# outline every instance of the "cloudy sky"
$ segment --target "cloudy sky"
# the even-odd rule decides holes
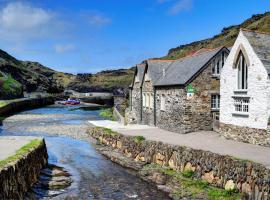
[[[95,72],[106,69],[129,67],[151,57],[157,57],[165,55],[170,48],[193,41],[210,37],[220,32],[223,27],[239,23],[248,18],[253,14],[262,13],[270,9],[270,0],[228,0],[224,1],[208,0],[63,0],[33,0],[26,1],[0,0],[0,48],[22,60],[37,61],[47,66],[57,70],[74,73],[83,72]]]

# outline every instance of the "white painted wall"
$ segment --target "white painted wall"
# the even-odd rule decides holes
[[[221,77],[221,91],[220,89],[221,95],[220,120],[221,123],[260,129],[267,129],[267,125],[268,119],[270,115],[270,81],[268,77],[268,73],[262,63],[253,50],[247,39],[240,30],[239,35],[230,53],[222,70]],[[245,50],[250,63],[248,67],[248,90],[246,95],[250,97],[249,112],[249,117],[237,116],[231,114],[234,112],[233,96],[235,95],[234,91],[237,90],[237,70],[234,66],[235,57],[238,53],[238,49],[241,45]]]

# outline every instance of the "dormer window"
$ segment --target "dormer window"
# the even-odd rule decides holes
[[[223,52],[219,54],[216,58],[216,59],[213,60],[212,65],[212,75],[216,77],[219,77],[221,72],[221,70],[225,63],[227,56],[226,52],[223,51]]]
[[[135,80],[136,84],[137,83],[139,82],[139,78],[138,75],[136,75]]]
[[[244,56],[242,52],[243,51],[240,51],[236,64],[237,71],[238,77],[238,89],[241,90],[246,90],[248,87],[248,67]]]

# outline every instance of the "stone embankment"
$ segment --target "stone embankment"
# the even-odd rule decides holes
[[[54,103],[54,101],[53,97],[43,97],[41,98],[29,98],[21,99],[6,101],[7,102],[5,106],[0,107],[0,117],[7,116],[15,113],[18,112],[29,109],[36,108],[52,104]],[[1,124],[1,118],[0,120],[0,126]]]
[[[242,199],[263,200],[270,199],[270,169],[268,169],[262,165],[249,161],[237,159],[229,156],[220,155],[206,151],[193,149],[182,146],[176,146],[165,144],[161,142],[147,141],[140,137],[136,137],[125,136],[107,129],[95,127],[97,128],[89,128],[89,134],[102,144],[108,146],[112,150],[107,150],[107,156],[122,165],[137,170],[145,165],[152,164],[171,170],[166,174],[173,174],[177,172],[194,174],[194,178],[198,180],[202,180],[208,184],[215,187],[225,189],[229,192],[236,191],[242,193]],[[159,187],[169,191],[169,194],[175,187],[179,187],[179,182],[173,180],[175,175],[170,179],[162,178],[162,176],[155,174],[151,178]],[[138,164],[133,165],[129,162],[118,161],[119,159],[116,152],[120,153],[119,157],[123,156],[132,160]],[[219,194],[219,193],[210,191],[209,195]],[[199,185],[204,185],[200,183]]]
[[[14,156],[12,158],[8,158],[8,162],[2,166],[0,165],[0,199],[19,199],[17,200],[23,199],[28,190],[36,183],[39,177],[41,169],[45,167],[47,164],[48,157],[47,152],[45,141],[41,138],[38,142],[36,141],[34,145],[30,147],[25,146],[19,151],[24,153],[18,153]]]

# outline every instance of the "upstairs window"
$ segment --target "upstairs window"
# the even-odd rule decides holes
[[[216,59],[215,58],[212,64],[212,75],[215,76],[220,76],[221,70],[225,63],[227,56],[226,52],[223,51],[222,53],[218,55]]]
[[[163,95],[165,94],[161,95],[161,105],[160,109],[163,111],[165,111],[165,95]]]
[[[237,64],[236,68],[237,66],[238,80],[238,89],[241,90],[246,90],[248,87],[248,67],[244,56],[241,50],[238,57],[236,64],[237,62]]]
[[[143,93],[143,107],[147,106],[146,105],[146,95],[147,94]]]
[[[211,109],[216,110],[220,109],[220,95],[218,94],[213,94],[215,95],[211,95]]]

